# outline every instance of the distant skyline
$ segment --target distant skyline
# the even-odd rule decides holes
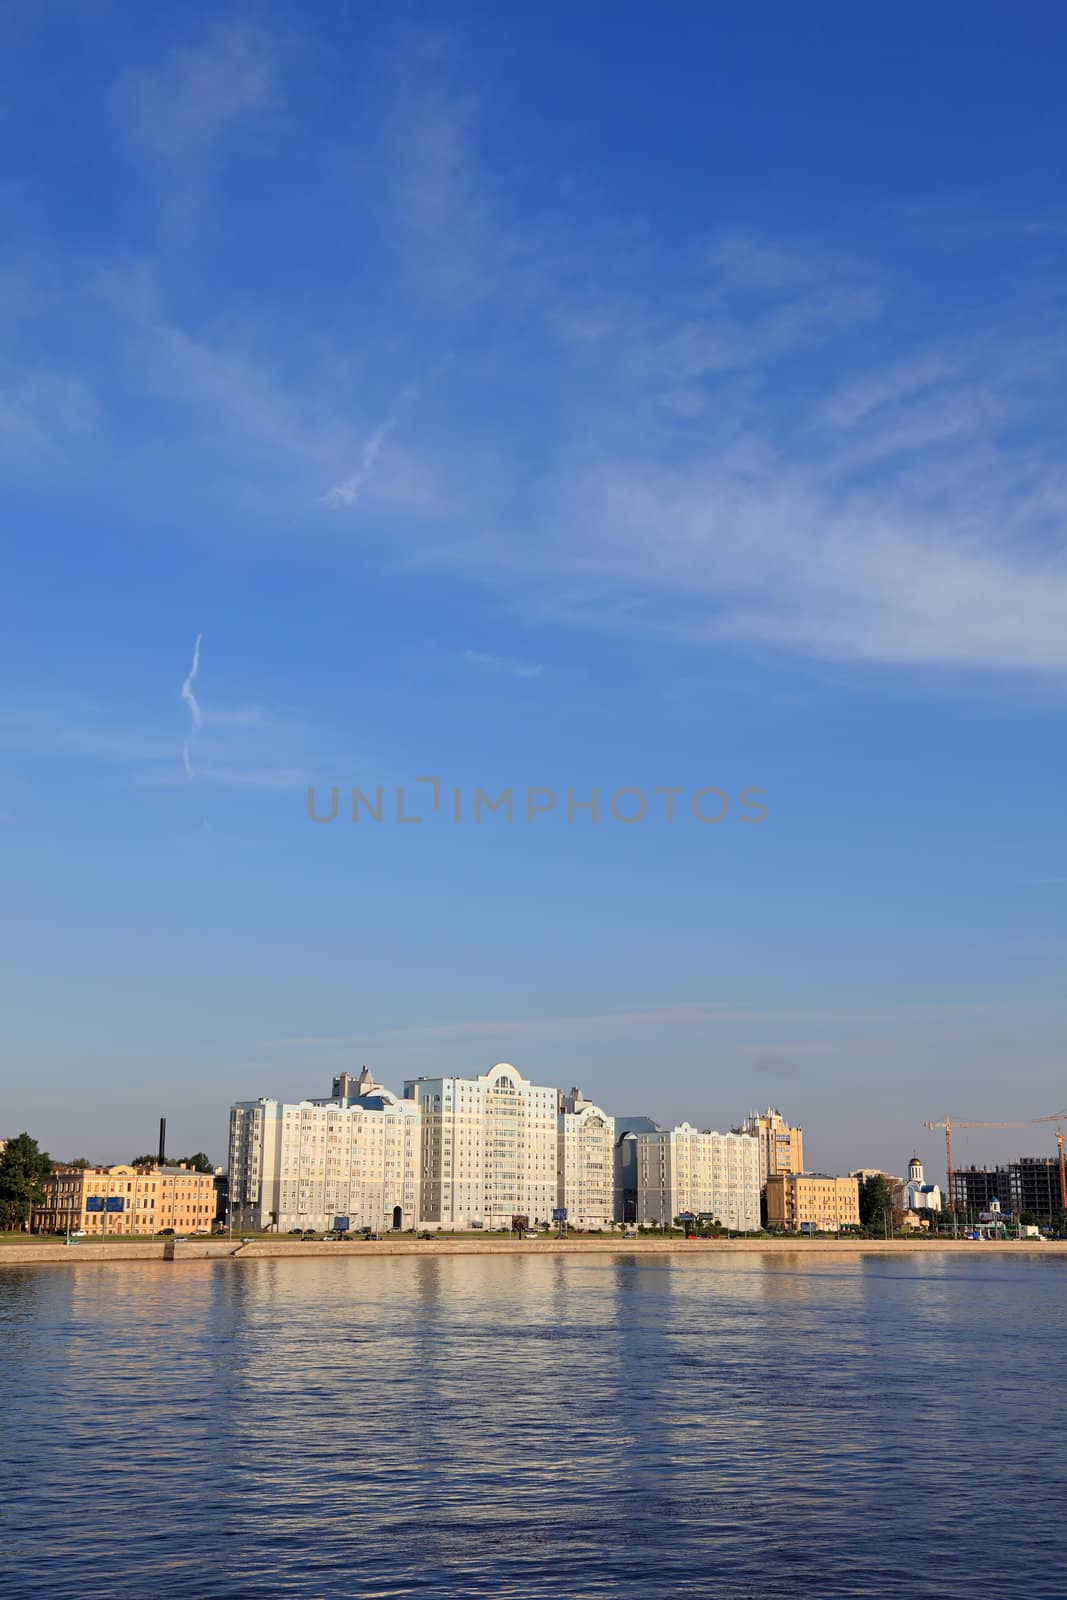
[[[944,1141],[922,1119],[1022,1120],[1067,1109],[1067,543],[1063,9],[1051,6],[762,8],[454,4],[438,12],[265,3],[133,12],[72,3],[7,11],[3,246],[0,250],[0,456],[7,485],[5,667],[0,692],[0,834],[8,951],[0,971],[0,1137],[28,1128],[56,1156],[129,1157],[167,1114],[170,1145],[222,1158],[231,1100],[326,1093],[334,1072],[366,1063],[391,1087],[422,1071],[478,1073],[499,1059],[623,1112],[724,1127],[768,1101],[804,1125],[809,1164],[901,1168],[913,1150],[940,1173]],[[452,821],[450,795],[511,786],[577,797],[676,786],[688,797],[669,824],[658,801],[637,826],[580,813]],[[422,823],[308,820],[307,788],[403,792]],[[1054,1151],[1048,1132],[962,1134],[960,1164]],[[707,787],[731,797],[723,823],[701,824],[687,799]],[[746,827],[735,799],[748,786],[766,794],[767,821]],[[442,809],[429,813],[426,775],[441,778]]]

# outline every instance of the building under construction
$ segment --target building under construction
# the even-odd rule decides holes
[[[1059,1162],[1056,1158],[1027,1156],[1007,1165],[990,1168],[967,1167],[954,1170],[951,1202],[957,1213],[973,1219],[980,1213],[989,1211],[994,1200],[998,1201],[1002,1210],[1016,1216],[1021,1212],[1031,1212],[1041,1221],[1052,1220],[1062,1209]]]

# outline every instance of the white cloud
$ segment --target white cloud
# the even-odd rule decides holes
[[[181,687],[180,697],[188,708],[191,719],[191,730],[184,743],[182,753],[184,770],[188,778],[192,778],[191,749],[192,740],[199,731],[202,725],[201,709],[193,690],[193,685],[199,673],[200,651],[202,635],[198,633],[195,640],[191,667]]]
[[[869,329],[880,348],[892,339],[892,291],[881,268],[813,248],[732,240],[713,247],[697,266],[671,262],[669,287],[657,292],[657,262],[645,262],[624,294],[606,286],[607,312],[593,340],[565,335],[592,315],[546,270],[534,331],[540,375],[556,402],[533,421],[510,408],[509,372],[473,366],[470,420],[457,410],[453,368],[420,382],[419,409],[406,420],[404,449],[387,443],[392,416],[359,441],[331,387],[310,367],[294,376],[232,340],[188,332],[167,318],[143,278],[133,282],[127,327],[139,381],[184,407],[208,449],[230,458],[245,484],[303,483],[346,458],[358,464],[317,499],[334,512],[358,504],[373,481],[377,519],[363,530],[393,562],[455,571],[502,591],[530,619],[685,637],[697,643],[740,643],[841,660],[1055,672],[1067,665],[1067,578],[1061,546],[1067,482],[1048,437],[1062,402],[1063,350],[1029,331],[993,329],[876,361],[856,359],[856,328]],[[110,304],[122,302],[122,286],[111,282]]]
[[[852,428],[867,419],[871,413],[892,404],[911,400],[943,382],[952,372],[954,365],[943,356],[928,354],[897,362],[847,379],[830,396],[823,409],[826,420],[836,427]]]
[[[159,200],[172,227],[188,228],[200,208],[227,139],[275,114],[281,103],[281,70],[276,40],[265,30],[242,22],[217,25],[195,42],[174,46],[157,65],[127,70],[115,85],[112,104],[130,155],[153,180]]]
[[[812,1023],[855,1026],[924,1024],[1003,1016],[1005,1007],[978,1001],[935,1005],[905,1001],[881,1006],[838,1006],[786,1008],[736,1002],[700,1000],[643,1008],[590,1013],[541,1014],[515,1017],[473,1018],[370,1028],[358,1034],[306,1035],[257,1040],[260,1047],[284,1050],[365,1046],[374,1041],[488,1041],[507,1053],[516,1040],[552,1035],[608,1039],[647,1029],[655,1034],[674,1029],[713,1029],[733,1023]],[[496,1059],[510,1059],[506,1053]]]
[[[136,789],[164,789],[187,784],[188,768],[176,759],[175,733],[164,722],[136,721],[86,696],[54,693],[10,692],[0,698],[0,751],[19,759],[24,774],[37,762],[61,762],[108,770]],[[330,732],[261,707],[213,707],[197,700],[200,714],[195,772],[197,787],[232,787],[271,790],[306,788],[316,770],[352,771],[352,764]]]
[[[468,649],[463,652],[463,658],[468,665],[487,671],[528,679],[543,676],[543,669],[542,665],[520,662],[489,653]]]
[[[502,593],[524,617],[853,660],[1060,672],[1067,663],[1066,475],[1060,461],[1067,351],[1021,294],[1004,304],[960,303],[943,338],[884,265],[834,241],[733,231],[684,247],[658,244],[648,224],[561,199],[557,216],[529,221],[498,161],[489,169],[491,103],[446,41],[406,35],[364,109],[366,140],[335,160],[339,198],[367,220],[369,301],[389,307],[384,330],[361,302],[343,332],[314,306],[203,307],[180,289],[164,295],[165,267],[97,272],[84,370],[98,373],[101,342],[115,353],[116,414],[123,415],[123,477],[161,491],[243,511],[303,539],[316,505],[338,513],[373,497],[375,516],[358,519],[361,544],[396,570],[447,569]],[[116,96],[127,137],[163,184],[196,184],[230,149],[233,135],[284,115],[293,68],[276,36],[231,24],[128,76]],[[396,395],[415,372],[419,402],[403,420],[403,445],[352,400],[358,394]],[[49,407],[15,404],[16,380],[0,396],[0,428],[22,438]],[[1002,248],[1025,248],[1029,232],[1018,226]],[[78,419],[79,397],[71,390],[65,415]]]
[[[590,535],[572,564],[610,587],[638,591],[645,602],[644,626],[703,640],[753,642],[825,657],[894,664],[1050,670],[1067,669],[1067,570],[1062,555],[1002,540],[995,509],[988,519],[913,516],[872,494],[837,501],[828,488],[803,471],[782,472],[774,485],[731,478],[711,467],[681,473],[617,468],[602,473],[575,510]]]
[[[174,742],[164,731],[136,725],[114,716],[88,697],[74,694],[8,693],[0,701],[0,749],[22,756],[49,759],[69,759],[121,766],[149,762],[174,762]]]
[[[50,370],[29,370],[19,375],[10,383],[0,388],[0,443],[21,454],[47,459],[90,436],[98,422],[98,406],[94,393],[87,381],[76,374]]]
[[[264,706],[258,705],[229,707],[201,707],[201,724],[211,728],[239,728],[262,727],[270,720]]]
[[[775,239],[749,231],[731,230],[719,234],[711,242],[706,253],[706,262],[716,281],[731,289],[778,298],[814,288],[825,289],[828,284],[853,284],[867,290],[880,275],[873,271],[869,260],[827,248],[816,240],[799,238]]]
[[[329,509],[334,510],[355,505],[359,499],[366,484],[374,470],[381,448],[393,427],[395,419],[389,418],[381,424],[365,442],[360,453],[359,467],[350,476],[321,496],[321,503]]]

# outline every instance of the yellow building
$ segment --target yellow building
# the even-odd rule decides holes
[[[57,1165],[45,1185],[45,1204],[33,1213],[34,1232],[64,1234],[68,1231],[83,1231],[95,1236],[151,1235],[168,1228],[179,1234],[210,1233],[216,1210],[215,1180],[213,1173],[201,1173],[185,1166],[142,1166],[80,1167]],[[122,1202],[121,1209],[103,1210],[88,1206],[90,1200]]]
[[[766,1191],[768,1228],[796,1232],[808,1231],[833,1232],[859,1225],[859,1184],[856,1178],[805,1173],[801,1174],[781,1174],[768,1177]]]
[[[764,1112],[751,1112],[734,1132],[754,1136],[759,1140],[760,1158],[760,1182],[762,1188],[773,1175],[803,1173],[803,1129],[789,1125],[778,1110],[769,1108]]]

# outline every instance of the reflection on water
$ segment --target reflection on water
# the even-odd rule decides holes
[[[0,1501],[0,1595],[192,1598],[374,1596],[635,1597],[920,1596],[1061,1596],[1067,1592],[1064,1262],[1036,1257],[808,1258],[802,1252],[770,1258],[419,1257],[8,1268],[0,1273],[4,1473]]]

